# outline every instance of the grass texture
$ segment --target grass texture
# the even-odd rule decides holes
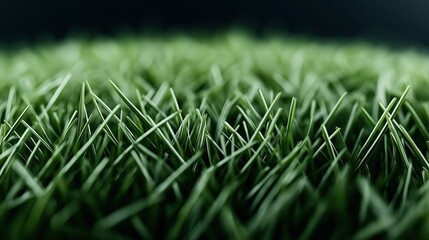
[[[244,239],[299,239],[320,238],[341,239],[402,238],[406,237],[423,238],[429,235],[429,80],[429,57],[410,50],[398,50],[362,43],[335,43],[274,36],[257,40],[245,34],[229,33],[213,37],[125,37],[108,40],[73,39],[57,44],[43,44],[0,52],[0,232],[2,239],[77,237],[88,239]]]

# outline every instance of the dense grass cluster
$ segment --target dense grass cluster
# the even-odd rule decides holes
[[[409,236],[423,238],[429,235],[429,124],[429,57],[410,51],[394,51],[360,43],[319,43],[304,39],[270,38],[256,40],[241,34],[227,34],[212,38],[175,36],[156,38],[138,37],[91,41],[80,39],[70,40],[57,45],[42,45],[0,52],[0,221],[2,238],[25,238],[32,237],[55,238],[61,236],[110,239],[142,238],[147,239],[186,239],[213,238],[249,239],[329,237],[333,239],[386,237],[394,239]]]

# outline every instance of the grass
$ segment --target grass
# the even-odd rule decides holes
[[[9,239],[73,237],[115,239],[198,239],[202,238],[263,239],[278,237],[289,239],[306,239],[319,237],[335,239],[402,238],[408,237],[423,238],[429,235],[429,136],[427,128],[429,124],[429,56],[410,50],[396,50],[364,43],[335,43],[274,36],[256,40],[245,34],[231,33],[209,38],[179,36],[149,37],[124,37],[116,39],[74,39],[54,44],[43,44],[0,52],[0,210],[1,237]]]

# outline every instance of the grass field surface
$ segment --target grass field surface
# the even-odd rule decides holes
[[[97,239],[298,239],[320,238],[341,239],[402,238],[406,237],[423,238],[429,235],[429,58],[426,54],[355,42],[328,42],[275,36],[255,39],[245,34],[230,33],[214,37],[187,37],[178,35],[159,37],[129,37],[89,40],[76,38],[59,43],[0,50],[0,220],[2,239],[75,237]]]

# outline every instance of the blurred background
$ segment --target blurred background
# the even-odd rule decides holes
[[[219,0],[215,1],[201,0],[183,0],[179,1],[167,0],[149,1],[115,0],[0,0],[0,42],[4,43],[25,42],[43,39],[61,39],[72,34],[103,35],[112,35],[124,32],[136,32],[153,31],[157,32],[180,31],[194,31],[211,32],[237,27],[242,27],[256,35],[262,35],[268,32],[293,33],[329,38],[368,38],[386,42],[402,42],[419,45],[429,46],[429,1],[421,0],[392,0],[388,1],[374,0],[328,0],[324,1],[310,0],[288,0],[284,1],[266,0],[262,1],[250,0]]]

